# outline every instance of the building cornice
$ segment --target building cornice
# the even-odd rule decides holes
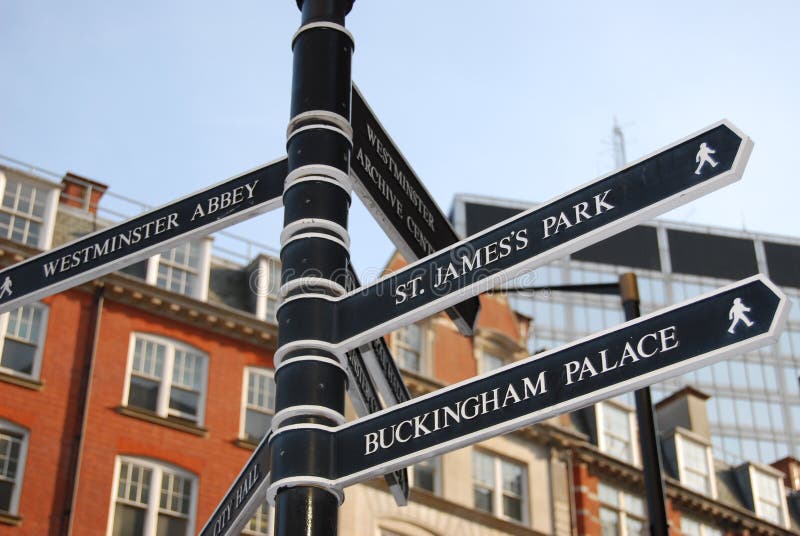
[[[103,285],[106,289],[106,298],[151,313],[203,329],[222,336],[234,338],[273,350],[277,347],[277,326],[258,319],[254,315],[225,306],[201,301],[194,298],[171,292],[149,284],[137,278],[119,273],[113,273],[94,281],[93,285]]]

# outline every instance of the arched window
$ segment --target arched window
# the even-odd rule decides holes
[[[110,536],[156,536],[160,535],[189,536],[194,533],[196,510],[197,478],[190,473],[166,463],[143,458],[120,456],[116,461],[109,532]]]

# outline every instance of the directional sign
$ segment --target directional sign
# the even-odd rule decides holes
[[[353,131],[353,149],[351,159],[351,173],[354,190],[404,257],[410,262],[427,256],[458,242],[458,237],[449,222],[378,120],[355,85],[353,85],[351,112]],[[478,298],[470,298],[445,310],[464,335],[471,336],[480,306]]]
[[[269,444],[270,436],[268,432],[258,446],[206,524],[200,532],[198,536],[217,536],[239,534],[255,513],[259,506],[265,502],[266,492],[270,482],[269,473],[270,462],[269,457],[270,453]]]
[[[740,354],[777,341],[788,314],[789,303],[779,289],[759,274],[709,294],[631,321],[557,349],[535,355],[482,376],[459,383],[331,430],[332,439],[337,457],[331,469],[332,483],[338,487],[354,484],[391,470],[539,422],[543,420],[713,363],[729,355]]]
[[[362,417],[378,412],[383,409],[367,369],[360,349],[354,349],[346,354],[350,379],[348,383],[348,390],[353,405],[358,413]],[[390,472],[383,473],[384,478],[398,506],[403,506],[407,505],[410,492],[407,469],[403,467]]]
[[[372,284],[330,301],[331,313],[337,319],[333,335],[336,351],[345,351],[405,325],[431,315],[465,299],[489,290],[504,282],[721,187],[740,179],[752,148],[752,141],[726,121],[722,121],[609,175],[583,186],[539,207],[524,212],[385,277]],[[285,340],[290,343],[292,334],[284,333]]]
[[[383,337],[380,337],[361,347],[367,368],[376,386],[390,406],[405,402],[410,399],[410,395],[386,342]]]
[[[378,339],[360,347],[346,353],[348,376],[348,392],[356,412],[362,417],[383,410],[382,405],[375,387],[374,379],[385,387],[382,391],[387,404],[393,405],[410,400],[410,396],[383,338]],[[383,475],[397,504],[404,507],[407,503],[410,493],[407,469],[402,468]],[[351,289],[360,286],[357,276],[351,265],[348,265],[347,287]],[[372,370],[365,362],[368,355]]]
[[[360,350],[364,358],[365,365],[369,371],[371,379],[380,392],[387,404],[392,405],[404,402],[411,398],[407,388],[398,369],[395,361],[383,337],[379,337],[362,346]],[[348,263],[346,285],[348,291],[361,287],[357,274],[352,266]]]
[[[114,271],[198,236],[204,236],[243,220],[281,206],[284,181],[287,174],[287,159],[283,158],[146,213],[31,258],[0,271],[0,314],[7,311]]]

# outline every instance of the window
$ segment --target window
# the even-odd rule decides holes
[[[195,511],[196,479],[193,475],[169,465],[148,460],[126,457],[117,459],[117,474],[115,478],[113,513],[111,521],[112,527],[111,536],[159,536],[164,535],[177,536],[193,534]]]
[[[133,334],[132,341],[129,383],[126,395],[127,405],[151,411],[162,417],[173,417],[194,422],[199,425],[203,423],[205,399],[207,357],[195,349],[179,342],[151,335]]]
[[[401,368],[417,372],[422,372],[422,359],[424,347],[424,331],[418,324],[411,324],[395,332],[395,354]]]
[[[271,422],[275,409],[275,384],[272,370],[252,367],[248,367],[245,371],[245,384],[244,388],[246,393],[243,420],[243,438],[256,443],[260,442],[270,428]]]
[[[0,237],[5,238],[34,247],[44,247],[43,239],[45,218],[48,210],[50,191],[16,179],[6,178],[2,201],[0,205]]]
[[[273,533],[272,529],[273,523],[272,515],[273,511],[266,502],[261,504],[241,533],[242,535],[253,536],[269,536]]]
[[[256,317],[267,322],[277,323],[276,315],[281,285],[281,265],[279,260],[265,255],[259,255],[249,269],[249,285],[251,304],[254,308]]]
[[[265,295],[266,303],[266,317],[267,321],[277,323],[276,315],[279,298],[281,283],[281,266],[279,262],[273,260],[268,263],[268,284],[267,291]]]
[[[2,351],[0,355],[0,371],[7,373],[38,379],[40,372],[42,350],[46,328],[48,309],[45,305],[37,303],[23,306],[4,315],[0,316],[0,332],[5,334],[2,340]]]
[[[0,420],[0,511],[12,515],[17,515],[19,504],[20,490],[22,482],[26,456],[28,435],[26,430],[7,421]]]
[[[598,447],[605,453],[631,463],[638,463],[633,443],[634,427],[633,412],[615,404],[605,402],[597,405],[598,423]]]
[[[753,468],[754,502],[756,515],[780,526],[784,526],[783,504],[784,504],[782,487],[779,478]]]
[[[630,536],[644,534],[646,513],[644,499],[602,482],[598,486],[598,493],[600,504],[600,516],[603,536]]]
[[[210,264],[211,243],[209,237],[181,244],[148,260],[146,279],[148,283],[167,290],[202,300],[207,299]]]
[[[500,368],[507,363],[501,358],[494,354],[484,351],[481,356],[480,371],[483,374],[487,373]]]
[[[525,523],[527,522],[527,471],[524,465],[476,450],[473,450],[473,483],[474,503],[476,508],[493,514],[499,517]]]
[[[411,485],[417,488],[423,489],[432,493],[440,493],[440,483],[439,479],[440,471],[440,457],[436,457],[427,459],[414,465],[411,470]]]
[[[678,450],[679,472],[679,478],[682,484],[688,488],[701,493],[711,496],[712,498],[716,496],[710,469],[711,465],[710,452],[710,448],[698,442],[692,440],[682,435],[677,435],[676,440]]]
[[[681,520],[681,531],[684,536],[723,536],[724,532],[720,529],[703,523],[682,513]]]

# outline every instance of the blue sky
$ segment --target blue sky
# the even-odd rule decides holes
[[[440,206],[447,212],[456,192],[545,201],[613,169],[610,135],[615,116],[626,132],[628,159],[634,160],[725,117],[753,138],[756,145],[742,181],[665,215],[671,220],[797,236],[796,210],[800,179],[790,157],[797,151],[793,126],[800,125],[799,2],[606,2],[358,0],[346,23],[356,39],[352,78]],[[158,206],[283,155],[291,84],[291,37],[300,23],[294,0],[186,1],[1,0],[0,5],[0,153],[62,174],[69,170],[108,184],[114,192]],[[393,247],[357,200],[351,213],[352,252],[358,269],[364,273],[383,267]],[[237,232],[277,247],[282,215],[276,212],[236,226]]]

